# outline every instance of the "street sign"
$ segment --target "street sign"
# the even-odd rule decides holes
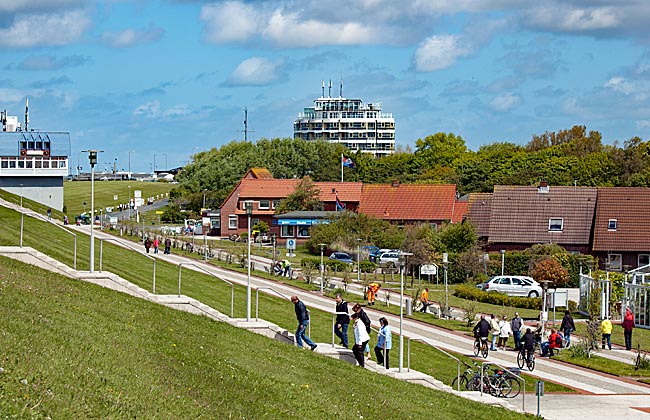
[[[420,274],[423,275],[437,275],[438,271],[438,266],[435,264],[428,264],[420,266]]]
[[[118,200],[118,195],[114,195],[114,200]]]
[[[296,247],[296,240],[294,239],[287,239],[286,244],[286,248],[290,250],[294,250]]]

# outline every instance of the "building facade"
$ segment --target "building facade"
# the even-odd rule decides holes
[[[323,88],[323,96],[315,100],[314,106],[305,108],[294,122],[294,138],[301,138],[308,141],[320,140],[342,144],[351,151],[359,151],[378,156],[393,154],[395,150],[395,122],[392,114],[382,112],[382,103],[373,103],[365,104],[359,99],[353,99],[325,97]]]
[[[26,106],[25,123],[23,127],[17,122],[17,118],[8,116],[4,110],[0,116],[2,127],[0,134],[0,187],[8,192],[25,197],[43,204],[51,208],[61,211],[64,205],[63,184],[64,179],[68,174],[68,166],[70,151],[70,135],[66,132],[51,132],[28,130],[28,110]]]

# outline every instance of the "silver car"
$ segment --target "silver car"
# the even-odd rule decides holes
[[[503,293],[512,296],[539,297],[542,293],[542,286],[532,278],[527,276],[513,276],[505,275],[503,276],[495,276],[486,282],[477,285],[478,288],[485,291],[494,291]]]

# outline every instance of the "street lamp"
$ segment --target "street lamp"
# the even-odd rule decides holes
[[[114,159],[114,166],[113,170],[114,176],[114,180],[117,180],[117,165],[118,159],[116,156]]]
[[[153,159],[153,171],[155,174],[156,168],[156,160],[157,154],[154,154]]]
[[[403,315],[404,279],[404,269],[407,263],[408,256],[413,255],[412,253],[402,252],[399,254],[400,276],[400,311],[399,315],[400,319],[399,326],[399,371],[401,374],[403,367],[403,349],[404,345],[403,334]]]
[[[247,243],[248,247],[247,270],[247,307],[246,311],[247,321],[250,321],[251,315],[251,260],[250,262],[251,254],[251,217],[253,209],[252,206],[252,202],[246,202],[245,205],[248,222],[248,230]]]
[[[22,249],[23,243],[23,233],[24,221],[23,202],[23,184],[20,184],[20,204],[21,210],[20,208],[21,213],[20,242],[20,246]]]
[[[128,153],[128,179],[131,179],[131,153],[135,153],[135,151],[131,150],[129,150]]]
[[[357,282],[359,285],[360,281],[360,244],[362,240],[363,239],[358,238],[356,239],[357,243]]]
[[[94,167],[97,163],[97,154],[104,151],[100,150],[86,150],[88,151],[81,151],[89,154],[89,161],[91,168],[91,222],[90,227],[91,231],[90,240],[90,273],[94,273]]]
[[[447,278],[448,264],[448,253],[443,253],[443,262],[444,274],[445,296],[445,307],[444,309],[445,313],[448,313],[449,306],[448,305],[448,282]]]
[[[320,265],[320,273],[321,277],[320,282],[320,290],[321,294],[323,293],[324,283],[324,260],[323,262],[324,249],[327,244],[321,243],[317,245],[320,247],[320,258],[321,256]]]
[[[207,189],[203,189],[203,204],[202,208],[205,209],[206,207],[206,195]]]
[[[505,250],[500,250],[501,258],[501,275],[504,275],[505,259]]]
[[[128,208],[128,213],[129,221],[131,218],[131,208],[132,210],[130,198],[131,196],[131,185],[128,185],[128,200],[127,204]],[[130,173],[130,169],[129,172]],[[129,175],[130,178],[130,174]]]

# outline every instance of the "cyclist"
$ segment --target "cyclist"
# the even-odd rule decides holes
[[[535,347],[536,339],[535,335],[531,329],[532,328],[526,328],[526,332],[522,338],[522,345],[523,349],[520,351],[525,351],[526,361],[530,361],[534,352]]]
[[[475,338],[481,342],[481,347],[485,343],[487,343],[488,336],[491,329],[490,323],[485,319],[485,315],[483,313],[478,323],[474,326],[473,331]]]

